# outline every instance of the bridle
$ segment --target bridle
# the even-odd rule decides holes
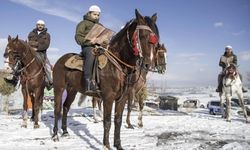
[[[148,68],[144,65],[143,60],[142,49],[140,35],[140,30],[145,30],[150,32],[149,35],[149,41],[147,41],[151,44],[153,44],[153,49],[155,49],[158,44],[158,37],[156,35],[148,25],[137,25],[131,39],[129,32],[129,28],[131,24],[132,24],[134,20],[131,20],[128,26],[129,26],[127,29],[127,40],[129,44],[130,48],[133,52],[133,55],[139,57],[138,67],[133,67],[135,68],[134,70],[139,67],[139,71],[140,71],[138,78],[134,81],[129,80],[127,84],[133,84],[137,82],[141,76],[142,69],[144,69],[146,72],[151,71],[153,71]],[[151,53],[154,53],[152,51],[151,49]],[[154,54],[150,54],[152,55]]]
[[[31,66],[32,63],[35,62],[36,59],[35,58],[36,56],[29,61],[28,62],[25,66],[21,66],[23,65],[24,57],[25,59],[28,55],[28,53],[31,53],[32,54],[30,47],[26,44],[22,43],[25,47],[26,51],[22,52],[22,58],[21,55],[17,55],[18,53],[18,51],[14,49],[9,49],[8,48],[7,53],[4,54],[6,55],[10,55],[10,53],[13,53],[14,61],[15,62],[9,62],[11,61],[7,62],[10,64],[14,64],[14,67],[11,68],[19,74],[20,73],[21,73],[30,66]],[[34,74],[36,75],[31,75],[26,78],[29,80],[35,77],[40,74],[40,73],[43,69],[43,67],[41,67],[37,73]],[[22,42],[24,41],[20,41],[18,42]]]

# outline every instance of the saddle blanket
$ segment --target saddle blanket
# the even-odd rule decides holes
[[[70,69],[77,69],[75,70],[83,71],[83,67],[84,61],[83,57],[82,57],[79,55],[74,55],[70,57],[65,63],[65,67],[66,67]],[[106,65],[108,60],[106,56],[104,55],[99,55],[101,56],[97,56],[98,63],[98,67],[101,69],[103,69]]]

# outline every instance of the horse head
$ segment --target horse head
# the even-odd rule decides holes
[[[225,73],[227,78],[234,79],[235,79],[235,78],[237,74],[237,66],[234,64],[232,63],[228,65],[225,69]]]
[[[157,17],[156,13],[151,17],[146,16],[144,17],[139,13],[137,9],[136,8],[135,13],[136,18],[128,22],[123,29],[116,34],[113,38],[110,43],[110,48],[114,50],[118,50],[121,60],[129,64],[135,66],[139,60],[140,64],[142,64],[147,68],[154,67],[155,65],[154,60],[156,55],[156,51],[155,47],[157,46],[159,38],[159,35],[157,25],[155,24]]]
[[[24,57],[28,56],[27,55],[29,47],[26,41],[24,41],[18,38],[18,34],[15,38],[13,38],[10,36],[8,36],[8,41],[7,45],[5,49],[4,56],[6,58],[8,58],[8,62],[10,67],[14,70],[17,68],[23,67],[22,66],[22,64],[25,59],[29,59]]]
[[[141,16],[141,15],[136,9],[135,11],[137,23],[137,26],[135,31],[133,35],[138,35],[137,38],[138,36],[137,40],[134,36],[134,48],[139,50],[140,58],[143,59],[143,62],[147,69],[148,68],[153,68],[156,66],[155,65],[154,61],[157,53],[156,48],[159,42],[159,33],[158,28],[156,24],[157,16],[157,14],[152,15],[152,17],[144,16],[146,17]],[[137,45],[142,45],[140,46],[135,46]]]
[[[5,49],[4,56],[6,58],[8,58],[8,62],[10,67],[13,68],[19,58],[20,58],[21,54],[20,56],[20,51],[18,50],[22,49],[20,47],[20,42],[18,38],[18,34],[16,37],[17,38],[11,38],[11,36],[8,36],[8,41],[7,45]]]

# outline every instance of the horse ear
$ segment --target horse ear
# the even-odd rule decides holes
[[[155,23],[156,23],[157,17],[157,13],[156,13],[152,15],[151,20]]]
[[[135,10],[136,20],[139,22],[137,23],[142,23],[140,24],[144,23],[144,18],[139,12],[136,8]]]
[[[16,43],[18,40],[18,34],[14,40]]]
[[[11,36],[9,34],[8,37],[8,43],[11,39]]]

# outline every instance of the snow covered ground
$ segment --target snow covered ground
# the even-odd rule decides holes
[[[227,150],[231,149],[244,150],[250,149],[250,124],[245,124],[243,116],[238,115],[233,117],[232,122],[227,122],[218,116],[209,115],[207,109],[197,109],[190,112],[192,113],[184,113],[172,111],[165,111],[146,109],[143,120],[144,124],[144,128],[138,128],[137,123],[137,112],[133,110],[131,120],[136,129],[128,129],[125,122],[126,112],[124,113],[122,129],[121,130],[121,139],[123,148],[128,149],[149,149],[147,150],[158,149],[162,150],[171,149],[178,149],[183,150],[194,149],[198,150],[209,149],[222,149]],[[90,108],[82,108],[80,109],[71,109],[68,119],[68,129],[70,136],[68,137],[61,137],[59,142],[53,142],[51,139],[53,124],[53,110],[48,110],[43,112],[41,126],[39,129],[33,129],[33,123],[29,121],[28,128],[21,128],[21,123],[22,121],[20,112],[10,115],[0,115],[1,120],[0,125],[0,150],[15,150],[13,149],[27,150],[33,149],[40,150],[51,150],[55,149],[64,150],[103,149],[102,144],[103,131],[102,122],[98,123],[94,123],[92,117],[82,117],[83,112],[87,116],[91,116],[92,112]],[[111,144],[113,140],[113,129],[114,125],[112,124],[110,140]]]
[[[138,111],[132,111],[131,121],[135,128],[136,129],[128,129],[126,125],[126,109],[123,115],[123,122],[121,132],[121,142],[124,149],[133,150],[208,150],[215,150],[219,149],[228,150],[250,150],[250,124],[246,124],[243,116],[236,113],[233,114],[232,122],[227,122],[218,115],[209,115],[207,108],[191,109],[181,109],[182,112],[157,110],[145,107],[143,119],[144,127],[140,129],[137,125]],[[95,123],[92,117],[93,112],[90,106],[90,100],[86,101],[83,106],[77,107],[77,99],[73,104],[68,116],[68,129],[70,136],[68,137],[61,137],[59,142],[53,142],[51,139],[54,118],[53,117],[53,110],[47,110],[43,111],[42,120],[40,123],[41,127],[38,129],[33,129],[33,122],[28,122],[28,128],[21,128],[22,118],[20,110],[9,115],[0,112],[0,150],[52,150],[76,150],[95,149],[93,150],[103,149],[102,143],[103,133],[103,122]],[[197,97],[201,102],[205,104],[210,100],[219,99],[213,89],[203,89],[200,91],[196,89],[172,89],[171,95],[178,96],[182,101],[191,97]],[[112,123],[110,138],[110,144],[113,145],[113,140],[114,124]],[[249,91],[247,95],[249,98]]]

